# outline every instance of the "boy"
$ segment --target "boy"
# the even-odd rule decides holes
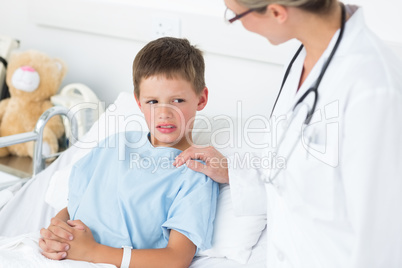
[[[218,193],[218,185],[203,174],[194,172],[186,167],[178,169],[172,165],[175,157],[192,144],[191,132],[196,112],[204,108],[208,99],[208,92],[204,80],[204,63],[202,54],[186,40],[173,38],[161,38],[147,44],[135,57],[133,68],[134,92],[136,101],[144,115],[149,129],[150,133],[132,132],[120,133],[108,138],[75,165],[70,176],[69,200],[68,207],[59,212],[52,220],[49,228],[40,230],[43,237],[39,243],[44,255],[52,259],[70,259],[113,264],[122,267],[189,267],[196,250],[210,247]]]

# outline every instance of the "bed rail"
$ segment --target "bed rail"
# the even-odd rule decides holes
[[[55,106],[50,108],[43,113],[38,120],[33,131],[24,133],[18,134],[2,137],[0,137],[0,147],[5,147],[10,146],[15,144],[24,143],[30,141],[35,141],[34,153],[33,158],[33,168],[32,175],[33,177],[45,168],[45,159],[58,156],[61,153],[59,153],[45,157],[42,155],[43,135],[44,128],[47,122],[54,116],[59,115],[66,116],[70,121],[72,137],[76,139],[78,132],[78,127],[77,122],[74,116],[68,108],[60,106]],[[72,140],[70,144],[74,144],[75,140]]]

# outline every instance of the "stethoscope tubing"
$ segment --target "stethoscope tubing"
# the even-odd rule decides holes
[[[324,65],[313,87],[312,87],[315,92],[316,97],[318,100],[318,87],[332,59],[336,52],[343,37],[345,27],[346,19],[346,13],[345,6],[341,2],[342,13],[341,22],[341,26],[339,35],[332,51],[330,55]],[[298,57],[302,50],[304,46],[302,43],[296,52],[289,64],[283,78],[279,92],[275,101],[271,112],[270,117],[271,118],[276,107],[279,97],[281,96],[282,90],[285,84],[290,73],[292,67],[295,61]],[[313,90],[309,90],[301,96],[293,108],[294,109],[300,102],[304,100],[307,94],[306,93],[309,93]],[[311,112],[311,116],[313,114],[315,109]],[[317,105],[314,105],[314,109],[315,107]]]
[[[301,127],[300,132],[304,127],[302,126],[308,125],[312,118],[315,111],[318,100],[318,88],[325,73],[336,52],[343,37],[345,27],[346,19],[346,13],[345,6],[341,3],[342,14],[341,19],[341,26],[340,30],[339,35],[333,48],[328,58],[324,64],[318,77],[316,81],[313,86],[308,89],[298,100],[291,111],[293,115],[293,113],[298,112],[296,108],[312,93],[314,93],[314,100],[313,104],[311,108],[307,113],[304,123]],[[272,118],[273,113],[284,86],[286,82],[291,69],[295,61],[302,50],[304,46],[302,44],[297,51],[291,61],[286,71],[278,94],[272,109],[270,118]],[[280,141],[277,145],[276,153],[278,153],[280,148],[289,129],[289,127],[287,127],[281,136]],[[273,184],[275,179],[280,172],[280,170],[276,171],[274,175],[272,175],[274,170],[271,170],[267,182]],[[298,139],[303,135],[299,135],[299,137],[293,142],[292,147],[287,158],[288,161],[298,143]],[[294,116],[290,118],[290,122],[293,122]]]

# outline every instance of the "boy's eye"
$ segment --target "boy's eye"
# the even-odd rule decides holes
[[[145,103],[151,104],[155,104],[159,102],[156,100],[150,100]]]
[[[174,102],[176,103],[180,103],[184,102],[184,99],[175,99]]]

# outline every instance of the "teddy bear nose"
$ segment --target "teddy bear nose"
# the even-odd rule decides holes
[[[31,92],[35,91],[38,87],[40,83],[40,77],[37,71],[33,68],[29,66],[23,66],[19,68],[13,73],[11,80],[12,85],[16,88],[15,89],[27,92]]]
[[[23,66],[20,68],[24,71],[33,72],[35,72],[35,69],[29,66]]]

